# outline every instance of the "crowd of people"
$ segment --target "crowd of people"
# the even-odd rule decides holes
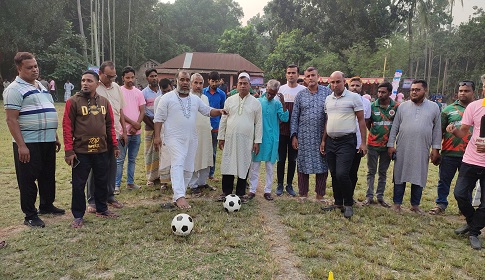
[[[346,219],[354,216],[355,192],[361,160],[367,155],[367,191],[363,206],[375,204],[401,212],[406,184],[411,183],[410,199],[411,211],[424,215],[425,211],[420,208],[422,193],[427,181],[429,161],[439,166],[436,206],[427,212],[433,215],[442,214],[446,209],[453,176],[459,171],[454,193],[459,208],[467,223],[454,231],[458,234],[468,233],[471,248],[482,248],[478,236],[485,225],[485,192],[482,192],[480,206],[473,208],[471,195],[477,181],[485,182],[485,132],[480,138],[480,124],[485,111],[485,99],[474,100],[475,83],[467,80],[458,83],[457,100],[441,110],[436,103],[427,99],[428,85],[423,79],[412,82],[409,101],[400,102],[391,98],[393,89],[389,82],[379,83],[376,101],[371,102],[362,92],[362,80],[353,76],[347,84],[344,73],[336,71],[330,75],[328,87],[319,84],[319,72],[315,67],[305,68],[303,84],[299,79],[300,68],[292,63],[286,67],[286,85],[270,78],[264,90],[251,95],[251,74],[243,70],[238,73],[236,88],[232,94],[221,88],[221,76],[216,72],[209,73],[206,89],[202,74],[180,70],[176,76],[176,86],[166,79],[159,80],[156,69],[146,69],[147,87],[140,91],[135,85],[135,70],[127,65],[122,72],[122,87],[115,82],[117,76],[114,64],[108,61],[102,63],[98,73],[88,70],[81,75],[81,91],[67,97],[62,125],[66,163],[72,167],[72,228],[83,227],[85,211],[102,218],[117,218],[117,214],[109,209],[124,207],[115,197],[120,191],[141,189],[134,179],[135,163],[141,142],[142,128],[144,122],[146,187],[155,186],[158,181],[164,190],[170,182],[173,192],[172,202],[161,204],[165,208],[191,209],[186,190],[195,198],[205,189],[216,190],[207,183],[220,173],[222,177],[222,191],[217,201],[234,192],[245,202],[254,198],[258,189],[261,162],[265,162],[266,172],[263,199],[273,201],[273,172],[276,163],[277,183],[274,195],[281,196],[286,193],[303,203],[309,200],[310,174],[315,174],[315,200],[322,203],[322,210],[340,210]],[[19,74],[3,93],[8,127],[13,138],[13,151],[22,211],[25,215],[24,224],[34,227],[45,227],[38,214],[64,214],[65,210],[55,207],[55,158],[61,147],[57,133],[58,117],[50,89],[38,81],[39,71],[35,56],[26,52],[18,52],[14,59]],[[384,197],[390,161],[394,161],[392,205]],[[333,199],[326,196],[326,185],[329,170],[332,180]],[[216,174],[216,153],[219,148],[222,154],[219,170]],[[126,187],[122,187],[124,164],[127,154]],[[39,209],[35,208],[37,189],[40,197]],[[297,172],[297,193],[292,182]],[[376,172],[380,176],[374,193]]]

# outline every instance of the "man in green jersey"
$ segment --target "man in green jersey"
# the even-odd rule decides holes
[[[437,192],[438,196],[436,200],[436,206],[429,211],[429,214],[434,215],[443,213],[448,205],[447,198],[450,190],[450,186],[456,172],[460,168],[465,150],[471,136],[471,132],[461,138],[457,137],[446,131],[446,127],[451,124],[458,128],[460,127],[464,111],[468,104],[474,101],[474,96],[475,84],[471,81],[463,81],[459,83],[457,100],[443,109],[441,115],[442,137],[441,161],[439,169],[439,179],[437,187]]]

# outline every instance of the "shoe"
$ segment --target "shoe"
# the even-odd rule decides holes
[[[160,187],[161,192],[162,191],[167,189],[168,185],[167,183],[162,183]]]
[[[473,249],[477,250],[481,250],[481,243],[478,237],[479,236],[470,235],[469,238],[470,244]]]
[[[96,212],[96,217],[105,218],[117,218],[120,216],[115,213],[109,210],[107,210],[103,212]]]
[[[221,194],[216,198],[216,202],[224,202],[225,198],[227,195],[223,193]]]
[[[353,207],[351,206],[344,206],[344,216],[345,218],[350,219],[353,215]]]
[[[344,212],[344,208],[343,205],[338,205],[332,204],[334,205],[326,206],[322,206],[321,209],[323,211],[330,211],[338,209],[343,213]]]
[[[255,193],[250,192],[249,194],[248,192],[247,199],[249,200],[253,199],[255,197]]]
[[[81,228],[83,225],[83,218],[77,218],[72,221],[70,226],[72,227],[70,228]]]
[[[398,213],[401,213],[402,212],[401,205],[399,204],[395,204],[393,205],[392,206],[392,210],[393,210]]]
[[[191,191],[191,195],[194,197],[200,197],[202,195],[202,191],[200,187],[194,187],[196,188],[191,188],[190,191]]]
[[[426,213],[418,206],[412,206],[410,209],[410,211],[420,215],[425,215]]]
[[[372,204],[375,204],[375,200],[374,202],[373,198],[369,197],[367,197],[362,204],[364,206],[368,206]]]
[[[286,192],[291,196],[295,197],[296,195],[295,191],[294,191],[292,186],[291,185],[287,185],[286,188]]]
[[[35,216],[30,219],[26,218],[25,217],[24,224],[25,225],[27,225],[31,227],[36,227],[43,228],[45,227],[45,223],[37,216]]]
[[[154,186],[154,182],[152,181],[147,181],[146,185],[147,187]]]
[[[245,203],[244,204],[249,202],[249,200],[248,196],[244,195],[245,196],[240,196],[241,203]]]
[[[141,186],[134,184],[127,184],[126,188],[129,190],[136,190],[141,189]]]
[[[445,208],[443,208],[439,205],[436,205],[434,208],[430,209],[428,213],[431,215],[436,215],[443,214],[445,212]]]
[[[379,204],[384,207],[386,208],[390,208],[392,206],[385,201],[386,200],[381,199],[379,201],[378,199],[378,204]]]
[[[270,193],[266,193],[262,196],[267,200],[270,201],[274,200],[274,199],[271,195]]]
[[[92,213],[90,214],[96,213],[96,207],[93,205],[88,205],[87,209],[87,213]]]
[[[52,206],[46,208],[40,209],[40,206],[39,209],[38,214],[47,214],[60,215],[64,215],[66,210],[58,208],[52,205]]]
[[[275,195],[276,194],[277,196],[281,196],[282,195],[284,190],[283,185],[278,185],[276,189]]]
[[[116,187],[115,187],[114,191],[114,195],[119,195],[120,193],[120,187],[118,186]]]
[[[208,184],[203,184],[205,185],[200,185],[199,188],[206,189],[210,189],[208,190],[214,191],[218,189]]]
[[[471,227],[467,224],[466,224],[454,230],[455,234],[459,235],[464,234],[468,232],[469,232],[470,228]]]
[[[116,200],[113,201],[109,202],[108,201],[108,205],[111,207],[115,208],[120,209],[124,207],[124,205]]]

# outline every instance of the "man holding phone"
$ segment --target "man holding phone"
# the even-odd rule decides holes
[[[108,191],[106,187],[109,174],[105,171],[109,163],[109,156],[108,149],[114,149],[114,154],[117,158],[120,152],[118,148],[113,119],[113,112],[109,101],[96,93],[99,77],[96,72],[88,70],[83,73],[81,83],[81,91],[67,100],[63,120],[63,134],[65,146],[65,162],[72,167],[72,204],[71,208],[74,218],[71,228],[79,228],[83,226],[83,217],[86,210],[84,187],[92,168],[94,183],[94,196],[96,208],[96,216],[104,218],[116,218],[118,215],[108,210],[107,201]]]

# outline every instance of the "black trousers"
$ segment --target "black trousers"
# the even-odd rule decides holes
[[[91,170],[92,170],[92,175],[94,179],[94,200],[97,212],[103,212],[107,210],[107,198],[108,194],[107,183],[109,175],[107,169],[109,162],[109,155],[108,151],[103,153],[95,154],[76,154],[79,161],[78,166],[72,169],[72,203],[71,210],[74,218],[82,218],[86,210],[86,199],[84,189]]]
[[[356,186],[358,179],[358,172],[360,164],[362,158],[362,154],[358,152],[358,150],[357,149],[352,163],[352,165],[350,171],[350,177],[352,184],[353,190],[355,191]]]
[[[232,193],[234,188],[234,175],[222,175],[222,190],[225,195],[228,195]],[[243,179],[238,177],[236,187],[236,195],[240,196],[240,197],[245,195],[246,187],[246,179]]]
[[[30,152],[30,161],[26,163],[19,162],[18,147],[17,143],[13,143],[14,160],[17,179],[20,192],[20,202],[22,211],[27,219],[37,215],[37,210],[35,206],[37,195],[37,191],[39,192],[40,202],[39,209],[45,209],[51,207],[55,199],[55,179],[56,157],[56,147],[55,142],[43,142],[39,143],[25,143]]]
[[[332,187],[336,206],[337,205],[353,206],[353,196],[354,190],[351,178],[350,177],[350,170],[352,166],[352,163],[356,154],[356,146],[357,142],[355,134],[351,134],[337,139],[327,138],[325,150],[326,152],[327,163],[332,177]]]
[[[296,168],[296,163],[298,151],[293,148],[291,144],[291,137],[284,135],[279,135],[279,142],[278,151],[279,157],[277,163],[277,184],[282,186],[284,182],[285,168],[286,159],[288,158],[288,162],[287,181],[286,179],[287,185],[292,185],[293,180]]]

